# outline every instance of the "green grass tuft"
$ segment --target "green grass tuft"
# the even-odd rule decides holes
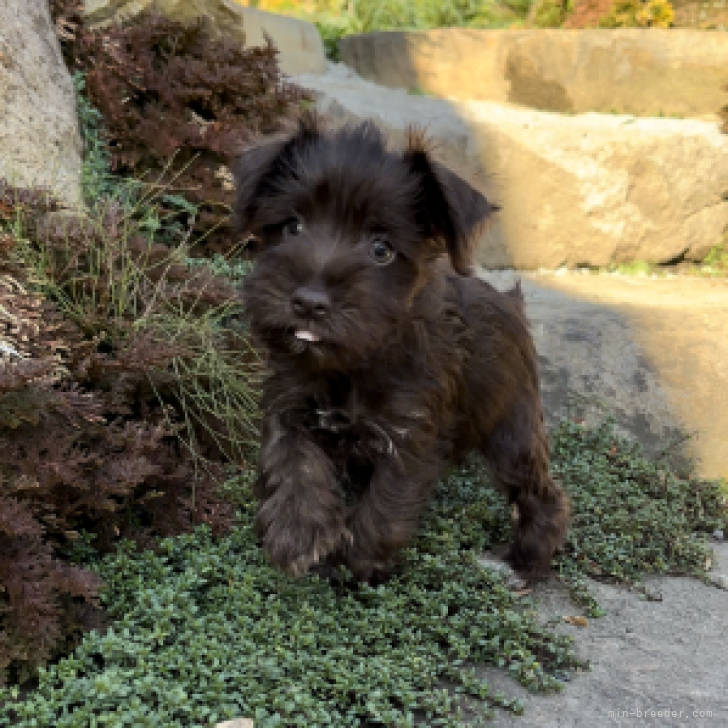
[[[711,272],[717,275],[728,275],[728,242],[724,242],[713,247],[705,258],[701,262],[699,270],[705,273]],[[724,236],[724,241],[728,239],[728,232]]]
[[[647,276],[660,273],[660,267],[656,264],[642,260],[635,260],[629,262],[617,264],[611,264],[606,268],[610,272],[618,272],[624,275],[630,275]]]

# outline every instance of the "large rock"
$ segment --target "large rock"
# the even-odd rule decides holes
[[[570,116],[527,110],[486,102],[456,102],[418,96],[379,87],[361,80],[340,65],[324,76],[301,76],[295,80],[318,94],[318,106],[338,123],[374,117],[397,143],[403,142],[407,126],[413,122],[422,123],[436,140],[443,161],[461,170],[503,207],[483,237],[477,251],[478,261],[488,267],[529,269],[604,265],[638,259],[664,263],[684,257],[699,260],[720,241],[728,222],[728,136],[722,135],[715,124],[693,120],[653,119],[593,114]]]
[[[723,33],[708,33],[695,30],[530,30],[518,31],[448,29],[425,32],[383,32],[347,37],[340,44],[342,60],[366,79],[391,87],[415,89],[450,98],[509,102],[534,108],[561,112],[614,111],[645,116],[670,115],[693,116],[717,113],[728,101],[723,88],[728,80],[728,43]]]
[[[152,5],[170,18],[183,22],[188,22],[205,15],[212,23],[213,31],[228,38],[237,39],[249,46],[265,45],[265,33],[269,36],[279,50],[279,67],[285,74],[304,73],[320,73],[326,70],[325,54],[320,34],[313,24],[294,18],[267,13],[248,7],[244,7],[230,0],[85,0],[86,17],[91,25],[102,25],[111,22],[131,19]]]
[[[64,64],[49,12],[47,0],[3,0],[0,7],[0,176],[18,186],[47,186],[60,202],[71,208],[81,204],[81,143],[77,118],[75,94],[70,76]]]

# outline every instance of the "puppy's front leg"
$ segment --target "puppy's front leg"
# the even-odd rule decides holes
[[[337,548],[347,535],[344,505],[337,491],[337,484],[332,463],[323,451],[303,433],[284,429],[277,417],[269,417],[264,424],[258,477],[254,490],[259,502],[256,520],[256,531],[272,563],[293,575],[305,573],[309,567]]]
[[[441,469],[441,464],[430,462],[426,463],[407,456],[403,458],[385,457],[377,462],[369,487],[348,517],[347,524],[353,540],[346,545],[342,558],[357,580],[369,580],[375,572],[384,572],[389,568],[392,557],[411,542]]]

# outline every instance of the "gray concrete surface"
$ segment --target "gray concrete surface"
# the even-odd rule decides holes
[[[577,655],[590,662],[591,670],[574,673],[561,693],[543,694],[530,692],[497,668],[481,669],[480,676],[488,680],[493,690],[523,700],[526,712],[520,717],[498,712],[492,722],[493,728],[600,728],[604,726],[691,726],[695,728],[728,727],[728,592],[688,577],[651,577],[644,582],[663,597],[661,601],[647,601],[637,593],[621,587],[591,582],[594,593],[607,612],[606,616],[588,620],[588,627],[577,627],[563,623],[563,617],[583,614],[570,600],[564,587],[553,578],[533,588],[542,620],[557,618],[562,622],[556,630],[574,637]],[[728,574],[728,543],[715,544],[714,573]]]
[[[684,445],[673,448],[673,464],[682,467],[695,460],[699,474],[712,478],[728,477],[728,279],[636,277],[547,272],[481,271],[481,275],[500,289],[508,288],[520,277],[541,367],[542,393],[547,420],[552,425],[571,411],[593,424],[607,413],[614,415],[619,429],[640,441],[649,455],[656,455],[684,436],[691,435]]]
[[[521,278],[541,365],[543,394],[548,420],[553,424],[564,414],[570,394],[578,395],[580,413],[588,421],[598,419],[604,411],[615,413],[620,429],[640,440],[653,455],[687,430],[698,429],[701,434],[682,451],[682,461],[700,457],[699,471],[714,477],[728,474],[728,368],[728,281],[687,278],[662,279],[555,272],[480,271],[481,275],[499,289],[509,287],[516,278]],[[558,631],[573,635],[579,656],[591,662],[591,671],[575,673],[560,694],[530,693],[499,669],[487,668],[480,672],[494,690],[524,700],[525,712],[521,718],[498,711],[492,725],[496,728],[536,726],[540,728],[588,728],[606,726],[692,726],[703,728],[728,726],[728,591],[687,577],[649,577],[645,582],[663,601],[646,601],[640,594],[624,588],[592,581],[591,587],[607,614],[582,628],[561,623]],[[542,620],[583,615],[554,577],[532,588]],[[715,543],[711,577],[716,585],[728,585],[728,542]]]

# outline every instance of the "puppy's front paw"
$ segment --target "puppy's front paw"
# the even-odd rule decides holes
[[[262,539],[262,544],[272,563],[292,576],[298,576],[306,573],[311,566],[320,562],[328,555],[352,537],[345,527],[343,512],[334,514],[327,520],[300,516],[296,520],[286,514],[275,513],[275,518],[268,520],[265,506],[259,512],[256,524],[258,532]]]
[[[332,529],[328,532],[322,533],[318,530],[312,537],[309,533],[309,548],[295,556],[284,561],[279,564],[284,571],[294,577],[304,574],[313,566],[321,563],[325,557],[334,552],[345,542],[350,535],[343,526],[340,530]]]

